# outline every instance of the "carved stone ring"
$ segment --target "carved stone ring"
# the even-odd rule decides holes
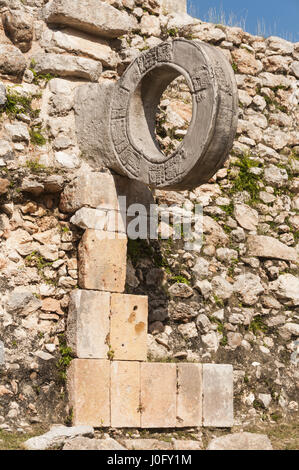
[[[147,184],[155,188],[174,190],[191,189],[207,182],[223,164],[231,149],[237,128],[238,92],[232,68],[223,54],[216,48],[200,41],[189,41],[182,38],[164,42],[142,54],[134,60],[113,88],[107,122],[108,128],[106,137],[110,140],[109,145],[98,142],[102,158],[106,156],[107,165],[119,173]],[[156,115],[161,96],[169,84],[180,75],[185,78],[192,96],[192,119],[186,135],[178,148],[170,155],[163,154],[155,137]]]

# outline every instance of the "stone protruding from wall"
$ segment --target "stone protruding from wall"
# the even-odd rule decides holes
[[[210,426],[215,427],[229,427],[233,425],[232,404],[233,379],[231,366],[210,364],[172,363],[157,363],[130,361],[120,361],[73,359],[68,375],[68,386],[70,397],[70,405],[73,410],[73,425],[89,424],[95,427],[111,426],[115,428],[133,427],[138,428],[172,428]]]
[[[238,108],[238,97],[236,81],[232,68],[222,52],[213,46],[200,42],[178,38],[172,41],[163,42],[140,55],[133,61],[115,85],[85,85],[77,89],[75,101],[76,129],[78,142],[82,151],[90,163],[98,166],[105,165],[119,174],[146,184],[153,188],[180,190],[191,189],[207,182],[224,163],[232,147],[237,128]],[[170,83],[181,75],[185,77],[192,95],[192,119],[187,133],[183,141],[171,155],[163,154],[155,137],[157,107],[163,93]]]

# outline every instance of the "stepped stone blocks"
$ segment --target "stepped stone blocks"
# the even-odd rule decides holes
[[[141,419],[140,408],[140,363],[131,361],[115,361],[111,363],[111,426],[116,428],[125,427],[132,427],[139,428]]]
[[[176,427],[184,427],[201,426],[202,420],[202,364],[183,363],[181,364],[177,364],[177,400],[176,423]]]
[[[176,426],[176,397],[177,379],[176,364],[154,363],[149,363],[143,362],[141,366],[141,428],[170,428]]]
[[[148,300],[147,296],[141,296],[118,294],[111,294],[111,318],[110,341],[110,346],[115,360],[131,360],[146,361],[147,357],[147,330],[148,308]]]
[[[68,372],[68,387],[71,406],[73,410],[73,425],[87,424],[97,427],[111,426],[115,428],[176,428],[199,427],[203,425],[207,427],[229,427],[233,426],[232,387],[232,367],[227,365],[182,363],[178,364],[170,363],[151,363],[135,361],[115,361],[91,359],[74,359]]]
[[[84,234],[80,242],[78,250],[79,256],[78,274],[79,276],[79,286],[84,289],[98,290],[112,292],[123,292],[125,287],[126,271],[127,237],[122,233],[115,233],[98,230],[87,229]]]
[[[206,427],[230,427],[234,425],[233,412],[233,369],[232,365],[203,364],[203,425]]]
[[[68,343],[77,357],[82,358],[107,359],[109,334],[110,330],[110,293],[106,292],[78,290],[73,291],[70,297],[69,312],[67,322],[67,335]]]
[[[68,371],[68,391],[73,413],[73,424],[76,425],[86,424],[95,427],[105,427],[110,426],[110,361],[106,360],[86,359],[75,359],[72,362]]]

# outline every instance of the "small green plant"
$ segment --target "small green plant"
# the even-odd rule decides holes
[[[62,333],[60,336],[59,334],[59,338],[60,348],[59,346],[60,357],[57,362],[56,365],[59,371],[60,378],[65,382],[66,378],[67,369],[74,358],[74,356],[73,352],[71,348],[67,346],[66,338]]]
[[[71,408],[68,415],[65,420],[65,425],[68,426],[72,426],[74,415],[73,408]]]
[[[177,276],[173,276],[170,280],[171,283],[181,283],[185,284],[190,285],[190,281],[183,276],[181,275],[175,275]]]
[[[3,110],[7,115],[11,119],[15,119],[18,115],[22,114],[26,114],[32,119],[37,118],[40,112],[40,109],[34,110],[32,107],[32,101],[35,96],[26,96],[22,95],[12,88],[8,87],[7,92],[7,97],[6,95],[7,100],[5,106]]]
[[[261,163],[254,159],[248,154],[243,154],[235,165],[239,167],[239,172],[238,176],[233,178],[233,184],[231,190],[230,189],[231,194],[238,192],[246,191],[250,194],[252,202],[258,202],[259,198],[259,193],[260,189],[259,186],[259,182],[261,179],[261,175],[248,171],[252,168],[258,168],[263,167]]]
[[[114,359],[115,352],[111,347],[110,343],[109,346],[109,348],[107,354],[108,359],[111,361]]]
[[[45,145],[47,141],[45,137],[41,134],[41,129],[38,127],[32,127],[29,132],[30,134],[30,140],[33,145],[42,146],[44,146]]]
[[[37,159],[26,160],[26,167],[33,173],[39,173],[43,172],[47,170],[47,167],[39,163]]]
[[[238,71],[238,66],[234,61],[232,64],[232,68],[235,73],[239,72]]]
[[[268,332],[268,328],[261,316],[256,316],[251,322],[249,326],[249,331],[250,331],[255,335],[257,335],[259,333],[266,333]]]
[[[224,303],[223,298],[222,300],[219,296],[218,297],[215,293],[213,297],[214,298],[214,302],[215,302],[217,306],[222,307],[224,306]]]

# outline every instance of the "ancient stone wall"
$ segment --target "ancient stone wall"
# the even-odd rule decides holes
[[[299,114],[298,108],[299,46],[276,37],[267,38],[252,36],[238,28],[203,23],[182,13],[166,14],[165,3],[158,0],[113,0],[100,2],[96,0],[1,0],[0,89],[1,120],[0,159],[0,429],[26,429],[34,423],[71,421],[65,389],[66,370],[73,354],[66,342],[66,325],[69,295],[78,285],[77,248],[85,229],[95,224],[94,216],[101,218],[101,213],[79,211],[84,204],[93,209],[93,195],[104,189],[97,187],[94,171],[77,143],[74,108],[74,94],[77,87],[87,82],[98,83],[104,87],[118,80],[135,57],[164,40],[179,37],[207,42],[220,49],[232,64],[239,90],[239,118],[238,131],[229,160],[208,183],[191,191],[177,192],[156,191],[154,196],[158,202],[169,205],[175,204],[191,214],[195,204],[203,204],[204,244],[200,253],[185,250],[183,242],[171,240],[129,241],[126,284],[127,294],[149,295],[149,325],[148,344],[150,361],[191,361],[234,365],[236,423],[286,420],[295,417],[298,410],[298,315],[299,293],[298,266],[299,198],[298,194]],[[178,91],[176,106],[167,101],[162,109],[171,125],[171,133],[162,121],[164,147],[184,135],[188,113]],[[82,179],[87,184],[75,186]],[[172,229],[163,225],[160,230]]]

